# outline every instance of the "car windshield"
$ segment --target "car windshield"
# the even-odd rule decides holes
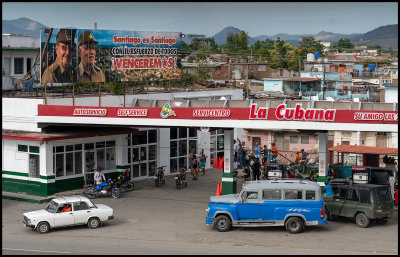
[[[51,213],[55,213],[56,209],[57,211],[58,205],[56,202],[52,201],[51,200],[47,206],[46,206],[45,210]]]
[[[376,188],[372,191],[373,193],[373,197],[372,197],[374,202],[377,203],[387,203],[392,201],[391,195],[389,189],[389,187],[384,187],[382,188]]]

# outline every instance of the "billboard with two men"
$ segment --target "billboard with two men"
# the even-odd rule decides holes
[[[109,30],[67,29],[43,29],[41,37],[41,84],[56,83],[76,83],[122,81],[139,81],[143,79],[179,79],[182,71],[177,67],[178,50],[182,45],[182,34],[178,32],[157,32],[135,31]]]

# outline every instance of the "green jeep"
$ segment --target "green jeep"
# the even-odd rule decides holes
[[[355,222],[359,227],[366,228],[370,223],[370,221],[375,221],[379,224],[386,224],[393,214],[394,208],[393,200],[390,191],[390,185],[362,184],[353,184],[351,185],[338,185],[333,188],[334,196],[324,196],[325,207],[328,220],[332,220],[336,217],[339,216],[351,218],[355,218]]]

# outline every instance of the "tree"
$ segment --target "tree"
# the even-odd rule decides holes
[[[313,36],[303,36],[302,38],[301,36],[300,47],[303,48],[311,48],[316,52],[322,52],[322,51],[324,47],[320,42],[320,41],[317,42]]]
[[[238,48],[239,49],[243,50],[247,50],[248,48],[249,37],[247,33],[246,32],[242,30],[237,35],[237,40],[236,44]]]
[[[354,47],[354,43],[353,45],[350,41],[350,39],[346,38],[341,38],[337,43],[336,41],[333,45],[333,48],[335,48],[339,50],[346,49],[353,49]]]

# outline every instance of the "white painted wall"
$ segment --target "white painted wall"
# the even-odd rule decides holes
[[[43,104],[44,100],[43,99],[27,98],[2,98],[2,129],[8,129],[19,130],[40,132],[41,130],[37,127],[37,123],[34,121],[34,117],[38,115],[38,104]]]
[[[398,103],[398,87],[385,87],[385,103]]]
[[[2,51],[2,58],[3,72],[4,70],[5,61],[6,57],[11,59],[10,66],[10,74],[7,74],[7,75],[3,73],[2,80],[3,84],[2,85],[2,90],[11,90],[13,87],[12,83],[11,76],[13,76],[18,79],[22,79],[27,73],[28,72],[27,67],[27,59],[30,58],[31,60],[31,65],[34,65],[35,60],[39,53],[39,51],[35,52],[15,51]],[[23,74],[14,74],[14,58],[22,58],[20,57],[24,58],[23,63]],[[32,70],[31,74],[34,75],[38,71],[40,75],[40,69],[39,64],[32,69]],[[39,80],[38,76],[36,79]]]
[[[23,173],[29,173],[29,152],[18,152],[18,144],[32,146],[39,146],[40,148],[40,143],[35,141],[13,140],[7,139],[3,139],[4,144],[3,145],[3,152],[4,160],[2,164],[2,170]]]
[[[243,89],[232,89],[228,90],[223,90],[201,91],[190,92],[168,93],[147,94],[129,95],[125,95],[125,107],[132,107],[134,99],[157,100],[172,100],[189,99],[208,100],[212,98],[224,96],[228,99],[235,100],[243,100]],[[101,106],[114,107],[122,107],[124,103],[124,96],[114,95],[106,95],[101,97]],[[99,106],[99,99],[98,95],[93,97],[80,97],[82,98],[75,97],[75,106]],[[60,98],[58,99],[47,99],[47,105],[73,105],[73,98]]]

